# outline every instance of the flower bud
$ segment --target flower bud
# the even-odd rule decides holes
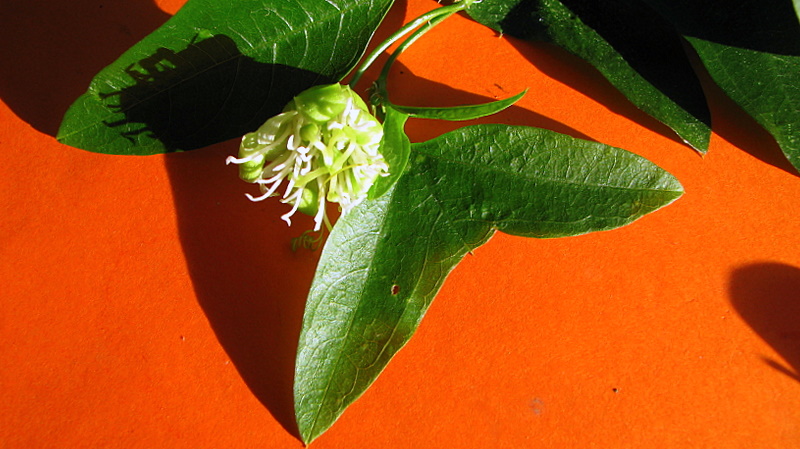
[[[292,209],[281,217],[291,225],[290,217],[298,210],[314,217],[315,231],[320,229],[323,223],[330,227],[325,208],[325,201],[339,203],[343,214],[362,201],[377,178],[388,174],[388,166],[378,151],[383,134],[382,125],[370,114],[364,101],[346,85],[332,84],[312,87],[296,96],[286,107],[283,113],[269,119],[257,130],[244,136],[237,157],[228,157],[227,163],[239,164],[239,176],[245,181],[259,184],[262,194],[257,197],[246,195],[253,201],[260,201],[272,196],[282,196],[281,201],[291,205]]]

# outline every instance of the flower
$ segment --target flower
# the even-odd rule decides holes
[[[255,197],[247,193],[249,200],[260,201],[279,194],[279,189],[285,184],[281,202],[291,204],[292,209],[281,217],[291,226],[291,216],[298,210],[314,217],[315,231],[319,230],[324,222],[329,229],[331,225],[326,213],[325,201],[339,203],[343,215],[362,201],[377,178],[388,174],[388,166],[379,150],[383,132],[382,125],[370,114],[364,101],[346,85],[333,84],[312,87],[296,96],[284,109],[283,113],[269,119],[257,130],[244,136],[237,157],[229,156],[225,162],[239,164],[240,179],[260,185],[262,195]]]

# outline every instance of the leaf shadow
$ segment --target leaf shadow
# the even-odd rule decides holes
[[[293,95],[318,82],[330,82],[319,74],[282,65],[261,63],[241,54],[234,41],[225,35],[219,34],[203,39],[197,39],[180,51],[161,48],[125,70],[132,81],[120,91],[100,92],[106,107],[117,116],[104,124],[132,142],[138,139],[158,139],[171,154],[165,155],[165,164],[172,187],[180,239],[197,299],[218,340],[251,392],[267,408],[278,423],[294,436],[299,436],[294,419],[292,390],[295,356],[306,296],[318,257],[317,252],[291,252],[291,238],[313,227],[309,219],[297,217],[291,229],[279,217],[287,210],[278,202],[254,204],[244,197],[245,192],[257,193],[255,187],[239,181],[237,167],[225,165],[226,156],[238,154],[238,141],[223,142],[201,150],[183,152],[242,135],[256,128],[268,118],[280,112]],[[190,76],[200,70],[204,76]]]
[[[516,50],[541,72],[550,77],[561,82],[585,96],[593,100],[615,114],[625,117],[643,127],[679,144],[685,145],[684,141],[669,127],[646,113],[637,107],[629,100],[596,69],[587,62],[552,44],[541,42],[528,42],[508,36],[508,40]]]
[[[787,159],[773,137],[724,93],[711,78],[699,57],[689,43],[680,37],[679,33],[729,46],[786,55],[800,56],[800,23],[790,2],[775,0],[737,4],[736,8],[720,8],[717,0],[670,2],[643,0],[617,0],[602,5],[582,0],[559,0],[574,14],[610,42],[637,72],[690,113],[710,127],[713,121],[713,132],[739,148],[766,163],[796,176],[798,172]],[[512,36],[509,40],[515,48],[540,70],[617,113],[678,143],[685,144],[669,127],[640,110],[610,83],[592,65],[557,46],[547,43],[547,30],[539,25],[537,18],[540,0],[519,0],[501,23],[504,29]],[[680,66],[680,76],[672,75],[669,67],[659,60],[667,58]],[[667,47],[660,41],[670,41]]]
[[[289,433],[298,437],[294,416],[292,393],[295,357],[305,301],[319,254],[302,250],[292,253],[289,240],[313,225],[308,218],[296,216],[290,229],[280,218],[286,206],[277,202],[251,203],[243,194],[252,188],[238,179],[236,167],[224,165],[225,157],[238,153],[238,142],[227,142],[197,151],[165,155],[165,163],[173,189],[180,239],[197,299],[217,338],[245,383],[254,395]]]
[[[711,78],[704,68],[698,67],[707,97],[711,106],[714,119],[714,133],[732,145],[764,163],[781,170],[793,176],[798,176],[798,169],[793,166],[771,134],[729,97],[725,93]]]
[[[330,83],[334,81],[315,72],[280,64],[262,63],[242,54],[233,40],[224,33],[206,37],[195,36],[185,47],[177,51],[162,47],[126,68],[125,72],[132,81],[128,86],[116,91],[99,92],[99,98],[113,118],[103,121],[106,126],[115,130],[132,144],[147,146],[156,141],[168,151],[192,150],[240,136],[257,128],[268,118],[279,113],[294,95],[316,84]]]
[[[158,8],[152,0],[133,0],[118,2],[99,0],[51,0],[47,2],[14,1],[2,2],[0,9],[0,98],[17,116],[37,130],[51,136],[55,136],[62,118],[69,105],[85,90],[96,73],[117,58],[121,53],[165,22],[171,16]]]
[[[785,366],[783,362],[763,357],[766,364],[800,382],[800,268],[781,263],[769,263],[755,263],[738,268],[731,274],[729,287],[732,303],[738,313],[785,361],[790,366]]]
[[[781,0],[765,0],[737,2],[735,6],[722,5],[718,0],[663,1],[645,0],[667,18],[684,35],[722,44],[727,46],[777,54],[800,56],[800,22],[791,1]]]

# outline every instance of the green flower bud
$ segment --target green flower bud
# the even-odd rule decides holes
[[[299,94],[286,107],[283,113],[269,119],[257,130],[243,137],[238,157],[228,157],[227,162],[239,164],[239,175],[243,180],[259,184],[263,195],[256,197],[247,195],[253,202],[280,195],[279,189],[284,186],[281,202],[292,204],[292,210],[281,217],[291,225],[290,217],[298,210],[314,217],[316,231],[324,224],[331,227],[325,209],[325,201],[340,203],[343,215],[366,197],[367,192],[378,177],[387,175],[388,166],[378,150],[383,134],[382,125],[370,114],[364,101],[346,85],[332,84],[313,87]]]

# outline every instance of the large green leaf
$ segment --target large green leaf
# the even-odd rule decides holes
[[[673,23],[681,33],[687,37],[716,83],[736,102],[774,137],[791,163],[800,170],[800,20],[791,0],[739,0],[734,4],[721,0],[646,0]]]
[[[245,134],[279,112],[292,96],[313,85],[341,79],[356,63],[393,0],[189,0],[181,10],[161,27],[129,50],[95,77],[88,90],[68,110],[57,137],[63,143],[96,152],[139,155],[194,149]]]
[[[701,152],[707,151],[710,134],[710,115],[700,83],[685,53],[682,41],[673,26],[643,0],[484,0],[470,5],[468,12],[476,20],[500,32],[526,40],[551,42],[591,63],[596,68],[637,107],[673,129],[685,142]]]
[[[682,187],[672,176],[640,156],[618,149],[540,129],[499,125],[479,125],[461,129],[413,146],[408,170],[386,194],[374,200],[366,200],[337,222],[324,248],[310,292],[299,345],[295,381],[295,410],[302,439],[308,443],[328,429],[346,408],[366,390],[398,350],[408,341],[449,272],[465,255],[487,241],[496,229],[511,234],[543,238],[568,236],[620,227],[673,201],[682,194]]]

